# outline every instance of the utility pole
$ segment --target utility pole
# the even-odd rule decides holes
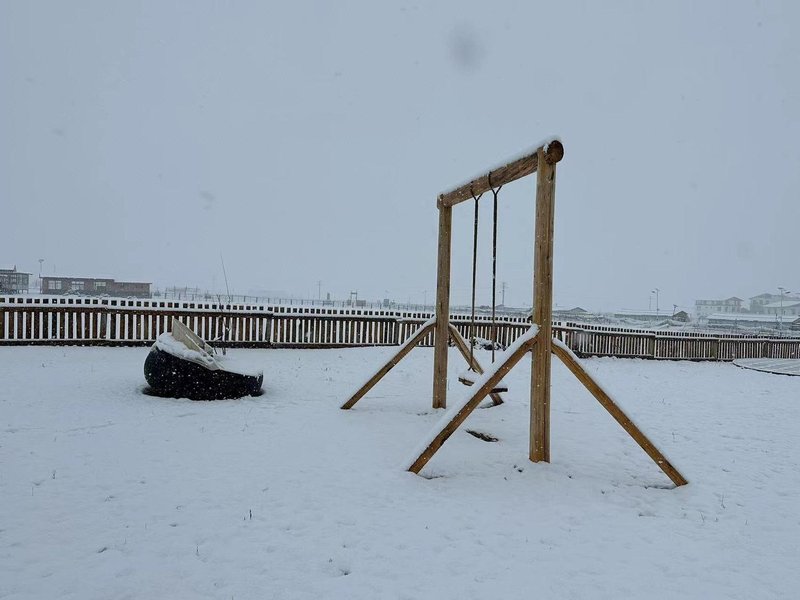
[[[657,294],[656,295],[656,313],[658,316],[659,310],[659,288],[654,288],[653,293]]]
[[[507,282],[503,281],[501,285],[501,290],[502,304],[504,308],[505,306],[505,293],[507,285]]]
[[[318,300],[321,300],[321,280],[318,280],[317,284],[318,286]]]
[[[783,307],[783,298],[784,294],[791,293],[783,287],[779,286],[778,287],[780,295],[780,316],[778,320],[778,330],[782,329]]]

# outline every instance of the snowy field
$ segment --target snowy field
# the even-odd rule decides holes
[[[800,378],[770,375],[723,364],[604,359],[584,361],[691,482],[678,490],[556,359],[553,376],[552,464],[527,462],[529,362],[524,360],[505,380],[511,388],[504,406],[477,410],[417,477],[399,468],[441,415],[430,408],[432,349],[416,349],[349,413],[337,407],[394,350],[390,348],[316,351],[240,350],[238,356],[265,369],[265,393],[262,397],[206,403],[161,399],[141,394],[146,349],[62,348],[0,348],[0,599],[174,598],[265,599],[326,598],[371,599],[470,598],[798,598],[800,587]],[[452,354],[450,395],[453,401],[467,391],[454,381],[464,363]],[[491,444],[466,433],[469,428],[500,439]]]

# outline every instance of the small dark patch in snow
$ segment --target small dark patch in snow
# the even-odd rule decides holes
[[[445,476],[442,474],[427,474],[421,473],[418,475],[424,478],[430,480],[435,479],[442,478]]]
[[[350,574],[352,572],[348,569],[341,569],[340,567],[340,572],[342,576],[346,576]]]
[[[169,526],[174,528],[175,527],[179,526],[178,525],[177,523],[170,523]]]
[[[498,438],[485,433],[474,430],[466,430],[467,433],[483,441],[488,442],[497,442]]]
[[[109,547],[105,546],[96,551],[98,554],[101,553],[105,552],[108,548]]]
[[[643,485],[644,489],[657,489],[670,490],[675,489],[676,486],[675,486],[671,484],[652,484],[650,485]]]

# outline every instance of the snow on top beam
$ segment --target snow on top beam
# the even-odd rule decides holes
[[[438,208],[450,207],[490,190],[514,181],[535,172],[538,166],[538,151],[542,151],[548,164],[555,164],[563,158],[564,150],[562,143],[558,139],[554,139],[541,145],[534,151],[494,169],[451,191],[441,194],[438,199]]]

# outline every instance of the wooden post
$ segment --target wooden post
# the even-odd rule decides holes
[[[540,334],[522,343],[508,355],[499,357],[498,362],[492,365],[493,373],[489,377],[458,410],[452,409],[455,413],[451,418],[424,448],[409,467],[408,471],[418,474],[425,465],[466,418],[503,378],[532,347],[536,347],[540,338]]]
[[[432,408],[446,408],[447,378],[449,327],[450,277],[451,247],[452,207],[443,205],[440,197],[439,206],[439,225],[438,248],[437,277],[436,316],[434,343],[434,358]]]
[[[350,409],[359,400],[375,385],[418,344],[420,343],[434,325],[434,323],[426,322],[417,330],[413,336],[409,338],[387,362],[379,368],[375,374],[344,403],[340,408],[346,410]]]
[[[556,163],[563,155],[563,149],[553,158],[545,148],[540,148],[537,152],[537,181],[534,261],[533,322],[540,327],[539,339],[532,351],[529,459],[534,462],[550,462],[550,398],[551,376],[552,296],[554,208]]]
[[[459,350],[469,367],[478,374],[482,375],[484,371],[477,359],[470,353],[468,344],[461,335],[457,328],[450,322],[449,327],[451,339]],[[502,396],[497,392],[491,392],[490,396],[495,406],[503,404]]]

